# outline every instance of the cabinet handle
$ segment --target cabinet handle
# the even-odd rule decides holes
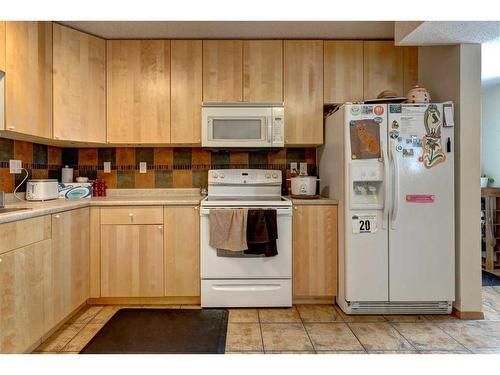
[[[195,206],[194,209],[197,210],[198,210],[198,206]]]
[[[59,216],[61,215],[58,214],[54,215],[55,220],[56,219],[59,219],[61,217]]]
[[[158,226],[157,228],[158,230],[162,230],[164,228],[162,226]]]
[[[2,258],[0,258],[0,264],[2,262]]]
[[[12,125],[8,127],[9,130],[13,130],[16,128]]]
[[[292,207],[295,209],[293,210],[298,210],[298,207],[296,206]]]
[[[129,217],[133,218],[131,217],[133,217],[133,213],[129,213]]]

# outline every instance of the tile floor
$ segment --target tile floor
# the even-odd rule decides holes
[[[406,354],[412,353],[433,354],[477,353],[486,354],[493,353],[500,354],[500,286],[485,286],[483,290],[483,298],[485,321],[459,320],[452,316],[423,316],[419,315],[407,316],[347,316],[338,307],[323,305],[298,305],[288,309],[230,309],[226,346],[226,354],[274,353],[361,354],[365,353]],[[34,353],[78,353],[120,307],[112,306],[87,306],[36,349]],[[171,306],[168,308],[194,308],[191,306]]]

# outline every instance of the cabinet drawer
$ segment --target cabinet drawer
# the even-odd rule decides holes
[[[0,224],[0,238],[2,239],[0,242],[0,254],[22,247],[47,239],[51,239],[51,215],[38,217],[2,224]]]
[[[153,207],[134,207],[119,207],[101,208],[101,224],[163,224],[163,208],[155,206]]]

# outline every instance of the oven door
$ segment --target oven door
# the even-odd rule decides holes
[[[273,125],[271,119],[272,113],[272,109],[268,108],[262,108],[212,107],[204,107],[202,111],[202,147],[252,147],[265,148],[272,147],[272,143]]]
[[[245,255],[239,252],[234,252],[215,249],[209,245],[209,221],[210,209],[201,209],[200,237],[201,261],[201,275],[202,279],[253,279],[251,278],[268,279],[291,278],[292,268],[292,244],[291,240],[292,228],[292,207],[277,208],[277,220],[278,232],[277,247],[278,255],[271,257]]]

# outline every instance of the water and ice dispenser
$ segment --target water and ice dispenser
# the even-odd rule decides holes
[[[382,208],[383,206],[384,193],[383,184],[384,179],[383,172],[383,163],[378,160],[371,160],[369,161],[354,161],[350,163],[351,179],[351,208]]]

